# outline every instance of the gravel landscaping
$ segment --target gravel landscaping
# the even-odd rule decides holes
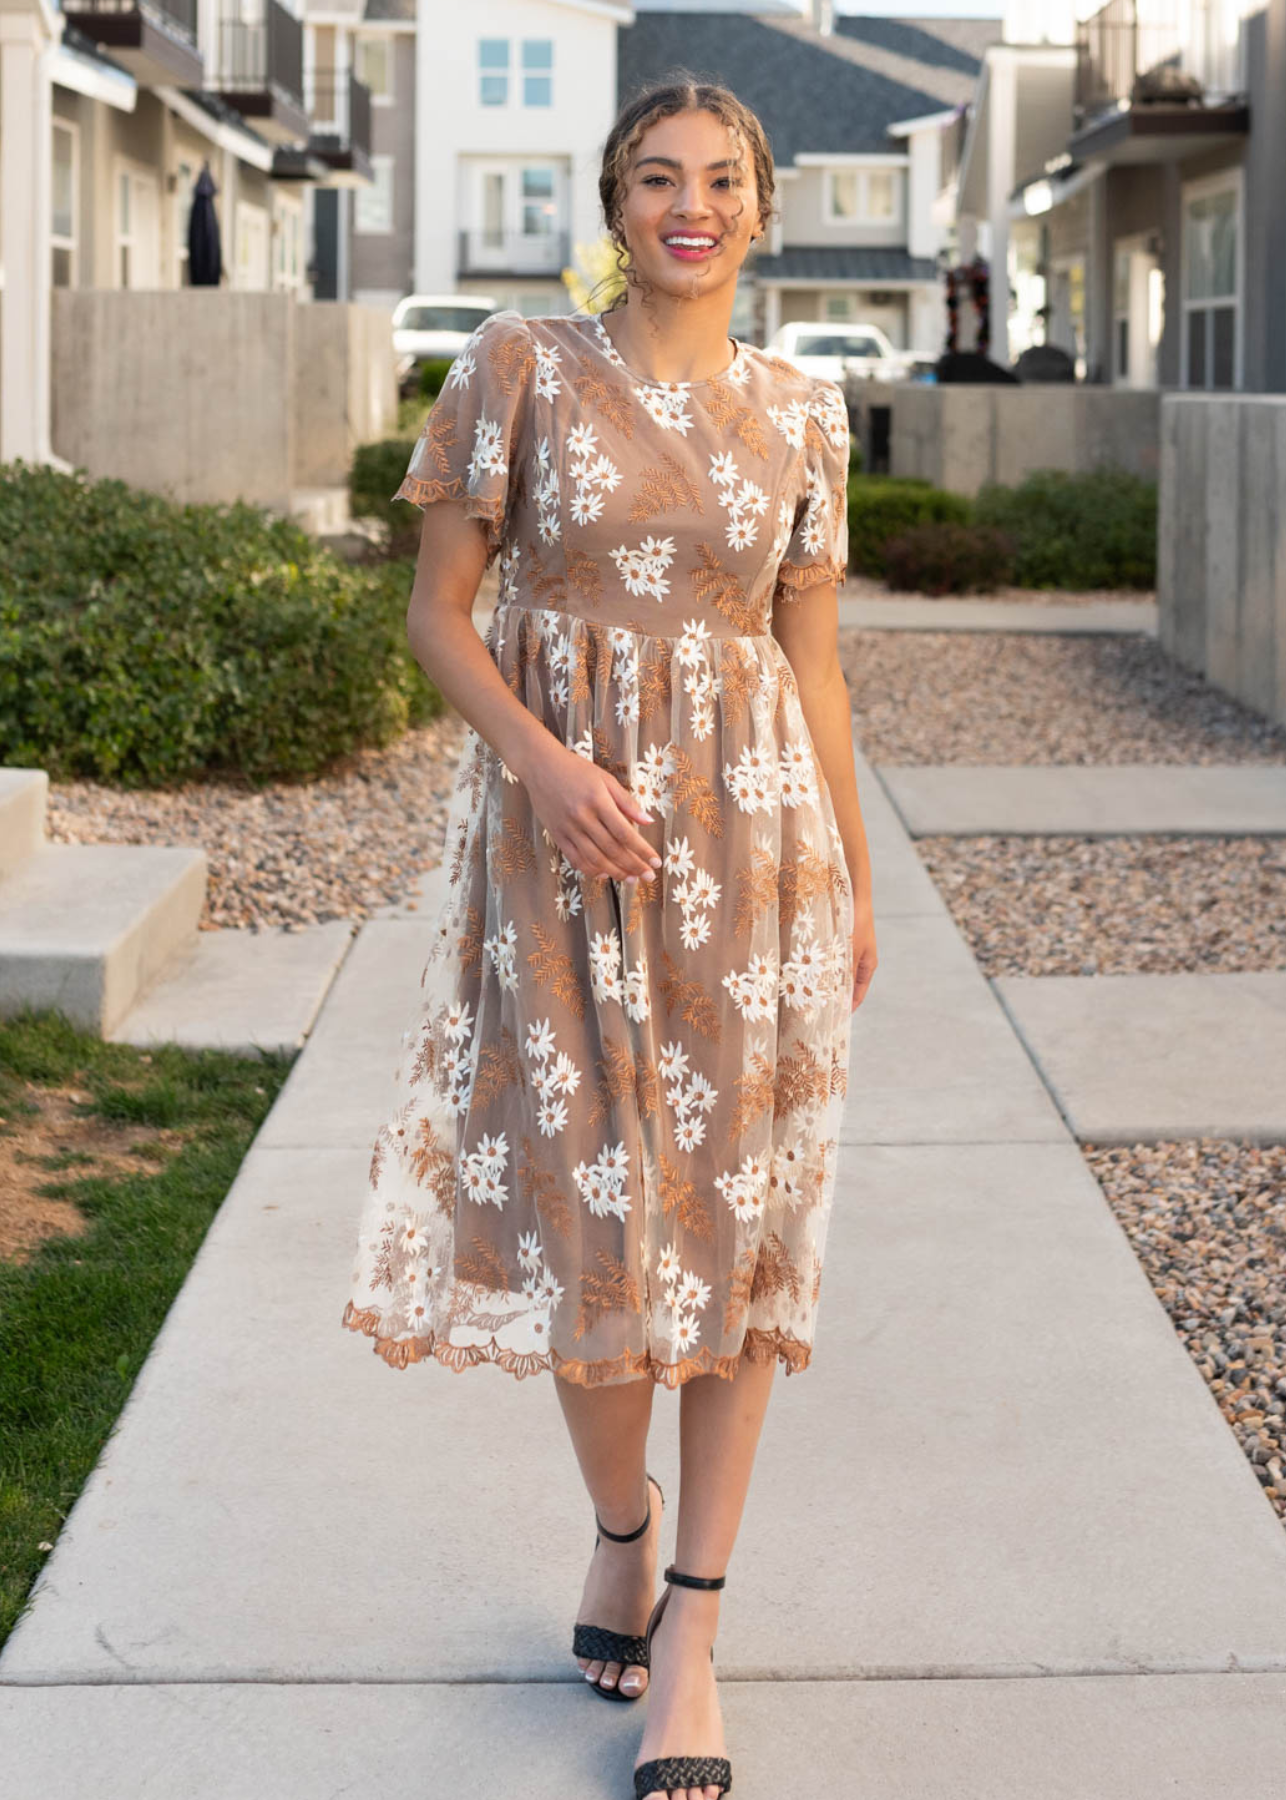
[[[960,837],[943,835],[918,838],[915,846],[987,977],[1117,974],[1236,973],[1286,969],[1286,838],[1134,836],[1094,839],[1066,835]]]
[[[439,862],[455,765],[465,728],[459,714],[449,711],[385,749],[360,751],[328,774],[310,781],[271,783],[259,788],[236,782],[195,782],[173,790],[123,792],[90,782],[50,783],[47,836],[55,842],[199,845],[209,858],[209,881],[201,928],[282,926],[298,928],[339,918],[360,920],[382,905],[403,901],[419,873]]]
[[[1276,726],[1177,664],[1147,635],[1058,636],[1011,633],[911,632],[848,628],[839,632],[840,651],[863,753],[874,763],[1060,765],[1140,763],[1208,765],[1286,763],[1286,727]]]
[[[1279,1515],[1286,1521],[1286,1146],[1201,1139],[1128,1146],[1082,1145],[1083,1152],[1162,1302]]]

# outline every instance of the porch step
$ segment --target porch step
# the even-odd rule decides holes
[[[23,768],[0,768],[0,877],[11,873],[40,849],[43,844],[48,778],[44,770]]]
[[[51,844],[41,847],[0,880],[0,1016],[12,1015],[26,1005],[59,1008],[78,1026],[106,1035],[121,1021],[138,996],[196,928],[203,907],[207,875],[206,853],[195,847]]]
[[[292,1052],[302,1046],[353,940],[353,927],[348,920],[335,920],[298,931],[221,929],[197,933],[166,964],[117,1026],[107,1034],[114,1041],[143,1045],[175,1043],[191,1049],[215,1048],[241,1053]]]

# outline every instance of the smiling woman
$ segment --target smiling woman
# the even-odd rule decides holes
[[[840,390],[728,334],[739,268],[772,212],[773,165],[760,123],[727,90],[682,79],[641,96],[624,110],[605,147],[599,192],[627,282],[620,302],[600,315],[489,318],[458,356],[398,492],[426,509],[408,625],[415,654],[470,723],[448,830],[449,885],[398,1074],[397,1105],[376,1135],[345,1326],[366,1334],[393,1368],[433,1359],[456,1371],[492,1362],[518,1378],[550,1369],[600,1531],[572,1631],[572,1651],[594,1693],[622,1701],[652,1691],[635,1777],[635,1800],[716,1800],[731,1784],[712,1662],[717,1613],[774,1370],[809,1367],[847,1081],[851,1017],[876,967],[868,860],[856,789],[848,694],[838,660],[836,587],[846,570],[849,423]],[[656,1386],[679,1387],[683,1454],[676,1561],[653,1608],[660,1497],[646,1471],[647,1423]],[[470,619],[480,575],[496,560],[500,597],[483,646]]]

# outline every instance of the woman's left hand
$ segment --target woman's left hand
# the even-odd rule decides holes
[[[854,979],[850,1011],[855,1011],[865,997],[878,962],[875,938],[873,912],[869,899],[854,898],[854,927],[852,940]]]

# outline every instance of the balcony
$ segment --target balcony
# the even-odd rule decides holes
[[[307,108],[311,118],[307,152],[327,165],[332,177],[324,186],[363,186],[372,179],[371,150],[371,97],[369,89],[350,72],[321,69],[310,72],[306,93]]]
[[[197,47],[196,0],[64,0],[64,18],[129,72],[141,86],[154,87],[170,84],[200,88],[203,84],[203,60]]]
[[[310,123],[303,99],[303,24],[275,0],[263,0],[262,16],[252,19],[226,9],[218,21],[218,61],[206,84],[230,103],[263,138],[274,144],[292,144],[309,137]]]
[[[1068,149],[1078,158],[1093,155],[1112,162],[1153,162],[1186,156],[1245,134],[1250,124],[1244,93],[1244,55],[1236,0],[1110,0],[1077,28],[1077,64],[1074,95],[1075,130]]]
[[[461,277],[557,277],[570,261],[569,232],[556,230],[533,234],[483,229],[460,230],[458,237],[457,275]]]

